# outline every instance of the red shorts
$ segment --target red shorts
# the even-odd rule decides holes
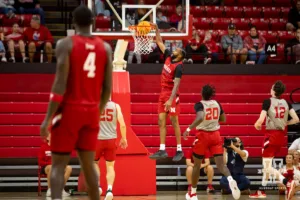
[[[97,161],[103,156],[106,161],[115,161],[116,155],[117,146],[116,143],[116,139],[110,139],[108,140],[98,140],[97,145],[95,160],[96,161]]]
[[[263,146],[262,153],[262,157],[268,158],[273,157],[279,152],[285,143],[285,139],[286,133],[285,131],[275,130],[266,130]]]
[[[223,144],[222,140],[220,136],[220,132],[218,131],[209,132],[207,131],[198,131],[196,134],[196,136],[198,140],[194,146],[193,149],[193,153],[203,158],[208,149],[209,150],[211,154],[215,156],[219,155],[223,155]]]
[[[159,97],[158,106],[158,114],[163,113],[167,113],[171,116],[178,116],[180,113],[180,107],[179,100],[179,96],[177,96],[173,101],[170,110],[168,111],[165,110],[165,105],[164,105],[169,99],[171,95],[172,91],[170,90],[164,90],[166,91],[162,91]]]
[[[64,105],[60,110],[54,117],[52,121],[51,134],[51,151],[54,153],[71,153],[74,149],[88,151],[96,151],[97,138],[99,130],[99,121],[100,115],[98,106],[84,106]]]

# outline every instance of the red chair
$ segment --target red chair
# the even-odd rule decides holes
[[[194,25],[196,28],[197,29],[202,29],[206,30],[207,29],[211,29],[211,19],[207,18],[194,18]]]
[[[217,41],[219,41],[220,40],[219,31],[213,31],[211,32],[212,36],[212,40]]]
[[[258,6],[273,6],[274,4],[273,5],[273,0],[255,0],[255,5]]]
[[[166,8],[165,13],[168,18],[169,17],[173,15],[176,11],[176,5],[165,5],[165,10]]]
[[[279,42],[281,43],[285,43],[289,40],[295,38],[295,34],[293,32],[283,31],[278,31]]]
[[[214,18],[210,19],[212,20],[212,25],[214,30],[224,29],[228,29],[228,25],[231,23],[231,19],[229,18]]]
[[[96,17],[95,28],[110,28],[110,21],[111,21],[110,17],[102,16],[98,16]]]
[[[16,23],[21,24],[20,21],[20,15],[15,15],[15,17],[11,18],[10,18],[5,15],[2,17],[2,25],[5,26],[14,26],[12,25]]]
[[[277,32],[271,31],[258,31],[260,35],[264,37],[266,39],[267,43],[277,43],[278,41],[278,39]]]
[[[197,30],[199,37],[200,35],[201,40],[203,40],[205,36],[205,33],[206,31],[202,29],[198,29],[200,30]]]
[[[224,8],[225,16],[229,18],[231,18],[236,17],[234,18],[239,18],[243,17],[244,13],[243,8],[241,7],[231,7],[225,6]]]
[[[215,6],[205,6],[206,17],[214,17],[219,18],[224,17],[224,9],[223,7]]]
[[[233,22],[236,26],[237,30],[249,30],[250,25],[250,21],[251,22],[249,18],[232,18],[232,24]]]
[[[244,10],[244,14],[245,18],[261,18],[262,16],[262,8],[258,7],[247,6],[249,7],[244,7],[243,10]]]
[[[242,37],[243,41],[245,37],[249,35],[249,31],[247,30],[238,30],[238,34]]]
[[[235,6],[237,2],[235,1],[237,0],[224,0],[224,5],[229,6]]]
[[[279,6],[291,6],[291,3],[290,2],[292,1],[288,0],[274,0],[274,5]]]
[[[271,30],[282,30],[282,31],[286,30],[286,28],[287,20],[285,19],[281,19],[275,18],[277,19],[270,19],[271,26]]]
[[[262,19],[260,19],[254,18],[256,19],[251,19],[251,24],[257,27],[258,30],[269,30],[269,20],[261,18]]]
[[[264,18],[279,18],[281,14],[281,9],[278,7],[263,7],[262,10]]]
[[[38,16],[40,15],[25,14],[20,16],[21,22],[24,27],[26,27],[30,26],[30,21],[31,23],[32,16]]]
[[[193,16],[194,17],[206,17],[205,7],[203,6],[192,6],[190,10],[190,12]]]
[[[253,6],[253,0],[237,0],[237,5],[240,6]]]
[[[41,179],[43,178],[47,178],[47,175],[43,174],[41,174],[41,168],[42,168],[39,164],[38,169],[38,196],[42,196],[41,195],[42,190],[45,190],[49,187],[43,186],[41,184]]]
[[[289,18],[288,17],[288,14],[290,10],[290,7],[281,7],[281,16],[285,19]]]

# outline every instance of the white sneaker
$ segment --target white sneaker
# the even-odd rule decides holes
[[[232,195],[234,199],[239,199],[240,197],[240,191],[238,187],[237,188],[237,184],[235,180],[231,180],[230,182],[229,180],[229,185],[232,192]]]
[[[63,197],[69,197],[71,195],[64,190],[63,191],[62,194]]]
[[[7,60],[5,56],[3,56],[1,60],[3,62],[7,62]]]
[[[99,188],[99,195],[103,194],[102,193],[102,190],[100,186]]]
[[[198,198],[196,194],[191,197],[190,196],[190,200],[198,200]]]
[[[211,62],[211,58],[205,58],[204,60],[204,64],[210,64]]]
[[[112,200],[113,198],[113,193],[109,191],[109,193],[108,191],[104,200]]]
[[[185,198],[186,196],[186,200],[190,200],[191,199],[189,193],[190,192],[186,193]]]
[[[48,189],[46,193],[47,198],[48,197],[51,197],[51,189]]]

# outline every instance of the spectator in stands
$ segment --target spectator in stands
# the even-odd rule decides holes
[[[140,20],[148,13],[149,9],[142,8],[138,8],[137,10],[138,16],[138,20]],[[153,15],[152,13],[144,19],[144,21],[148,21],[153,22]],[[138,0],[138,4],[141,5],[145,5],[145,1],[143,0]],[[138,22],[139,21],[136,21],[136,25]]]
[[[96,15],[103,15],[109,17],[111,15],[109,10],[107,10],[105,9],[105,5],[103,1],[104,0],[95,0],[95,5]]]
[[[293,63],[300,64],[300,28],[298,28],[295,34],[295,38],[293,38],[287,41],[287,43],[285,45],[285,53],[290,56],[291,56],[292,60],[290,61]]]
[[[165,15],[164,17],[162,10],[161,9],[157,9],[157,14],[156,23],[159,24],[161,22],[167,22],[167,19]]]
[[[204,158],[202,161],[200,169],[200,176],[207,176],[207,193],[213,192],[215,191],[212,185],[212,183],[214,175],[214,170],[212,166],[210,165],[210,161],[209,156],[210,158],[209,151],[207,151],[204,156]],[[188,184],[188,192],[191,191],[192,185],[192,175],[194,164],[192,148],[187,152],[186,157],[186,166],[187,164],[186,172],[186,176]],[[197,142],[198,139],[196,139],[193,145]]]
[[[256,64],[261,64],[265,63],[266,58],[265,49],[266,39],[258,33],[256,27],[254,26],[253,25],[250,29],[250,35],[245,38],[244,41],[244,46],[248,51],[248,58],[249,60],[254,62],[254,65],[256,61],[258,63]],[[258,60],[257,58],[258,55]]]
[[[15,0],[0,0],[0,14],[11,15],[16,12],[15,8],[13,7],[15,2],[13,1]]]
[[[249,194],[250,182],[250,181],[244,174],[244,167],[247,161],[249,154],[247,150],[244,150],[243,144],[240,138],[237,137],[235,138],[236,142],[231,142],[230,146],[225,147],[223,153],[224,163],[226,163],[229,170],[233,178],[237,183],[237,185],[242,194]],[[222,190],[222,194],[227,194],[231,193],[231,192],[227,178],[228,177],[222,176],[220,183]]]
[[[294,156],[294,160],[293,163],[295,167],[299,170],[300,170],[300,164],[299,160],[300,156],[299,158],[299,152],[298,151],[294,151],[292,155]]]
[[[40,7],[40,3],[39,0],[18,0],[17,5],[19,8],[19,12],[22,14],[39,14],[41,19],[41,24],[44,25],[45,23],[45,17],[44,10]]]
[[[212,40],[212,38],[211,31],[206,31],[204,41],[203,39],[203,43],[207,49],[206,52],[207,54],[205,56],[204,64],[206,64],[210,63],[211,59],[213,64],[216,64],[218,60],[218,49],[219,49],[214,40]]]
[[[50,183],[51,165],[51,157],[50,140],[50,136],[48,136],[47,141],[42,143],[41,147],[40,148],[38,156],[38,163],[41,170],[40,173],[46,175],[47,175],[47,179],[48,189],[46,195],[47,197],[51,197],[51,187]],[[72,171],[72,167],[68,165],[66,167],[64,177],[65,183],[65,185],[68,180],[70,176]],[[71,195],[64,190],[63,191],[63,196],[66,197]]]
[[[300,0],[297,0],[296,7],[291,8],[288,14],[288,22],[286,26],[286,29],[289,31],[293,31],[299,28],[300,28]]]
[[[291,145],[288,150],[289,154],[294,154],[294,152],[298,152],[296,151],[300,152],[300,138],[297,138],[296,141],[295,139]]]
[[[12,32],[7,34],[5,37],[5,39],[7,42],[8,50],[10,54],[10,56],[9,61],[15,63],[15,50],[16,48],[20,50],[22,57],[23,64],[24,62],[25,64],[28,60],[25,53],[25,44],[23,38],[23,34],[21,33],[19,25],[16,23],[15,23],[12,28]]]
[[[2,41],[0,41],[0,50],[1,62],[7,62],[7,60],[5,56],[6,53],[5,48]]]
[[[247,58],[247,50],[243,48],[243,42],[241,36],[236,34],[236,28],[235,24],[230,23],[228,27],[228,35],[226,35],[222,36],[221,42],[223,50],[225,53],[225,54],[233,56],[231,62],[236,65],[237,55],[240,55],[241,59],[241,64],[244,64]]]
[[[27,44],[28,44],[29,57],[31,64],[33,61],[35,52],[38,51],[45,50],[47,56],[48,62],[52,62],[52,50],[53,38],[48,28],[40,24],[40,18],[37,16],[33,16],[31,20],[31,27],[29,27],[25,30],[24,35],[24,39]]]
[[[176,11],[170,18],[170,20],[169,20],[173,27],[174,27],[178,28],[178,24],[182,19],[182,14],[183,8],[181,4],[178,4],[176,7]]]
[[[165,44],[166,49],[169,49],[171,53],[172,52],[177,48],[183,48],[183,44],[182,40],[167,40],[166,39]],[[172,28],[168,31],[171,32],[178,32],[176,28]]]
[[[137,62],[137,64],[141,64],[141,55],[139,54],[134,53],[134,51],[135,45],[133,41],[130,41],[128,44],[128,49],[129,53],[128,58],[128,64],[131,64],[133,59],[134,54],[135,55]]]

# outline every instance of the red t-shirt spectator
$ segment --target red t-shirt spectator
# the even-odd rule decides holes
[[[41,146],[39,151],[38,158],[38,164],[42,167],[49,165],[51,165],[51,154],[50,145],[48,143],[44,142]]]
[[[53,43],[53,38],[48,28],[42,25],[39,25],[41,26],[37,29],[31,28],[33,27],[28,27],[24,32],[24,38],[26,42],[35,42],[37,45],[39,41],[40,42],[48,42]]]
[[[13,40],[15,42],[20,42],[18,41],[23,40],[24,37],[22,33],[14,33],[10,31],[11,32],[8,32],[6,36],[5,36],[7,40]]]
[[[218,46],[217,46],[215,41],[211,40],[209,41],[205,41],[204,43],[208,50],[209,51],[211,51],[213,53],[217,53],[218,51]]]
[[[187,150],[186,156],[185,154],[186,159],[191,159],[191,162],[194,163],[193,157],[193,153],[192,149],[188,151]],[[206,151],[204,157],[203,161],[202,159],[202,164],[206,163],[205,162],[205,158],[206,159],[210,158],[210,154],[209,151]]]
[[[190,40],[189,39],[188,44],[191,46],[197,46],[197,50],[200,46],[201,44],[201,41],[199,40],[197,40],[194,38]]]
[[[170,18],[170,22],[173,23],[177,23],[182,20],[182,15],[179,15],[177,13],[173,14]]]

